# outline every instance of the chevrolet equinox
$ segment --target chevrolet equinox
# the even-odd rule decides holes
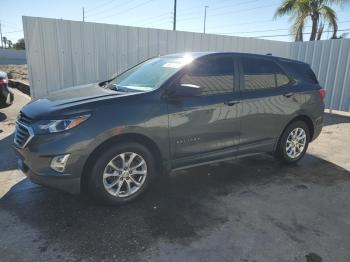
[[[106,202],[114,204],[129,202],[142,194],[154,179],[171,171],[254,154],[272,153],[284,163],[295,163],[303,157],[310,142],[318,136],[322,130],[325,91],[320,86],[309,64],[269,55],[259,55],[236,53],[194,52],[162,56],[145,61],[111,79],[95,84],[84,85],[60,90],[50,94],[46,98],[35,100],[23,107],[17,119],[14,142],[20,169],[35,183],[58,188],[73,193],[78,193],[83,189]]]

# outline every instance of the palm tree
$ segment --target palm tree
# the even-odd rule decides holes
[[[4,44],[4,48],[6,49],[7,42],[7,38],[6,37],[2,37],[2,41]]]
[[[312,23],[312,28],[310,36],[310,41],[314,41],[316,38],[320,39],[324,28],[324,24],[327,23],[332,28],[333,32],[332,38],[337,38],[337,31],[338,29],[336,12],[328,5],[335,4],[339,4],[341,5],[346,2],[349,2],[349,0],[284,0],[281,4],[277,9],[275,13],[274,18],[281,16],[287,15],[291,15],[291,19],[293,22],[291,29],[291,33],[295,36],[295,41],[302,41],[303,39],[302,35],[308,18],[310,18]]]

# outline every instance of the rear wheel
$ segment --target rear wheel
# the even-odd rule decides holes
[[[288,125],[281,136],[276,150],[276,154],[279,159],[286,163],[294,163],[300,160],[304,155],[307,149],[310,138],[310,132],[308,127],[306,123],[302,121],[295,121]]]
[[[152,153],[145,146],[135,143],[122,143],[105,151],[97,160],[90,173],[89,180],[89,187],[98,198],[109,204],[122,204],[134,200],[146,190],[150,181],[155,174],[155,165]]]

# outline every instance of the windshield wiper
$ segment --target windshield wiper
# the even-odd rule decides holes
[[[123,86],[120,86],[116,84],[108,84],[104,87],[114,91],[123,92],[134,92],[133,90]]]

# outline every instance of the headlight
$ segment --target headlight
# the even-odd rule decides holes
[[[40,130],[47,131],[51,133],[61,132],[75,127],[81,124],[87,120],[90,116],[90,114],[87,115],[77,116],[65,119],[55,120],[48,120],[47,123],[42,123],[38,126]]]

